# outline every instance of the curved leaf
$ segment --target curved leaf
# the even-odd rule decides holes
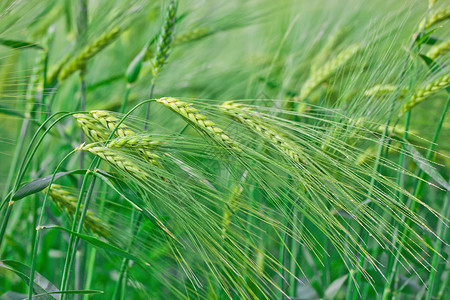
[[[53,176],[53,174],[48,176],[35,180],[24,185],[20,188],[18,190],[14,195],[12,198],[13,202],[21,199],[25,197],[38,192],[42,190],[47,187],[50,183]],[[84,174],[88,171],[87,170],[81,169],[72,171],[64,172],[60,172],[55,175],[54,180],[55,180],[63,176],[73,174]]]
[[[59,295],[52,296],[51,293],[58,293],[59,291],[54,284],[53,284],[39,273],[35,272],[34,276],[33,289],[34,292],[40,295],[39,298],[44,299],[49,299],[51,300],[60,298]],[[29,277],[30,277],[31,269],[26,265],[20,262],[13,260],[2,260],[0,263],[0,267],[13,272],[24,280],[28,284],[30,280]]]
[[[1,45],[15,49],[24,49],[33,48],[41,50],[45,49],[44,48],[35,43],[28,42],[16,40],[2,39],[0,37],[0,45]]]

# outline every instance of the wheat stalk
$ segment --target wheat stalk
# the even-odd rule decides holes
[[[441,76],[434,80],[423,87],[417,89],[411,98],[403,107],[400,113],[400,117],[401,116],[408,111],[423,101],[429,96],[443,89],[448,87],[450,84],[450,75],[445,75]]]
[[[422,21],[419,26],[419,31],[421,31],[424,29],[428,29],[432,26],[449,18],[450,18],[450,6],[447,6],[433,12],[429,15],[427,19]]]
[[[109,45],[120,35],[121,31],[119,27],[114,27],[109,31],[105,33],[92,43],[88,45],[76,56],[66,65],[62,67],[60,73],[59,71],[58,80],[61,82],[67,78],[75,72],[85,67],[86,62]],[[52,72],[51,76],[55,76]]]
[[[296,162],[301,163],[305,163],[303,159],[298,154],[298,148],[295,144],[282,134],[274,130],[262,122],[252,110],[251,108],[242,104],[231,101],[227,101],[219,106],[220,110],[236,119],[243,124],[249,127],[259,134],[263,136],[272,141],[274,146],[287,155]]]
[[[314,70],[309,78],[302,87],[300,94],[299,99],[302,100],[309,96],[314,89],[320,84],[326,80],[337,71],[342,67],[357,53],[360,48],[359,44],[354,44],[342,51],[332,59],[324,64],[322,67],[319,67],[315,70]]]
[[[450,49],[450,41],[447,40],[447,41],[442,42],[430,48],[426,55],[427,56],[432,59],[434,59],[438,58],[438,57],[446,54]]]
[[[77,198],[73,196],[65,189],[61,186],[56,184],[52,184],[48,194],[51,198],[57,205],[66,210],[69,215],[74,215],[76,211],[78,200]],[[94,212],[88,210],[85,216],[84,225],[89,228],[95,233],[101,236],[105,237],[110,236],[110,232],[108,230],[106,225],[96,216]],[[78,213],[78,217],[81,217],[81,209]],[[42,191],[45,193],[47,192],[48,188],[47,188]],[[84,205],[80,205],[80,208],[82,209]]]
[[[214,122],[207,120],[205,116],[199,113],[197,109],[192,106],[192,104],[184,102],[174,98],[169,97],[165,97],[156,100],[157,102],[162,104],[191,122],[191,124],[207,133],[211,137],[220,143],[227,145],[236,150],[240,150],[238,143],[233,140],[220,128],[216,126]]]

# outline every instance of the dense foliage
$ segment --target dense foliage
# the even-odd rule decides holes
[[[0,299],[87,299],[91,298],[138,299],[445,299],[449,296],[448,243],[450,124],[447,114],[450,98],[448,4],[443,1],[330,1],[216,0],[212,1],[6,0],[0,2],[0,179]]]

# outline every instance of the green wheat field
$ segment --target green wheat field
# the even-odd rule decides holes
[[[397,299],[450,299],[449,226],[450,174],[450,2],[443,0],[117,0],[0,0],[0,300],[33,299],[276,299]]]

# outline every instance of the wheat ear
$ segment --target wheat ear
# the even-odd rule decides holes
[[[133,131],[129,129],[126,125],[122,123],[118,126],[120,120],[119,119],[115,117],[107,111],[97,110],[92,110],[94,111],[90,111],[90,113],[96,121],[97,121],[110,131],[112,131],[116,128],[115,134],[120,137],[123,137],[129,135],[133,135],[134,133]]]
[[[133,134],[122,137],[117,138],[110,141],[106,147],[114,149],[127,148],[136,151],[145,159],[150,162],[154,165],[160,167],[157,159],[161,157],[148,150],[150,149],[154,149],[162,143],[156,140],[148,135],[143,135]]]
[[[450,6],[447,6],[433,12],[429,15],[427,19],[422,21],[419,26],[419,31],[420,31],[424,29],[428,29],[432,26],[449,18],[450,18]]]
[[[60,73],[59,71],[58,79],[60,82],[64,80],[77,71],[81,69],[85,66],[86,62],[109,45],[119,36],[121,31],[119,27],[114,27],[114,28],[102,35],[96,40],[92,43],[88,45],[76,56],[66,65],[62,67]]]
[[[186,43],[190,42],[195,41],[211,34],[211,30],[207,27],[201,27],[194,29],[183,34],[175,36],[174,40],[173,41],[173,46],[175,46]]]
[[[120,120],[106,111],[96,110],[90,112],[90,115],[84,114],[78,114],[74,115],[78,124],[86,135],[94,142],[104,142],[119,123]],[[149,151],[149,147],[143,147],[144,144],[150,144],[150,141],[145,142],[144,138],[140,145],[138,145],[138,140],[144,137],[136,135],[135,132],[128,128],[125,124],[121,123],[117,128],[114,135],[119,137],[119,139],[112,139],[108,145],[109,148],[128,148],[137,153],[143,158],[156,166],[160,166],[157,160],[159,156]],[[155,140],[151,141],[153,148],[158,144]]]
[[[434,59],[438,58],[438,57],[446,54],[450,49],[450,41],[447,40],[447,41],[442,42],[430,48],[426,55],[427,56],[432,59]]]
[[[364,95],[368,97],[379,97],[379,98],[388,96],[389,95],[395,93],[393,92],[398,92],[399,97],[400,96],[404,96],[407,92],[409,90],[405,88],[401,88],[397,86],[388,84],[383,84],[379,85],[376,85],[364,92]]]
[[[162,104],[170,109],[176,113],[187,119],[192,125],[208,134],[212,138],[220,143],[227,145],[236,150],[240,150],[238,143],[233,140],[220,128],[216,126],[214,122],[207,120],[205,116],[199,113],[197,109],[192,106],[192,104],[184,102],[174,98],[169,97],[165,97],[156,100],[157,102]]]
[[[72,195],[60,185],[53,184],[50,189],[49,194],[51,198],[57,205],[66,210],[69,215],[75,215],[78,199]],[[108,230],[106,225],[96,216],[94,212],[88,210],[85,216],[84,225],[95,233],[101,236],[105,237],[110,236],[110,232]],[[47,188],[42,191],[45,193],[47,192],[48,188]],[[81,215],[81,209],[78,214],[79,218]],[[82,210],[83,205],[79,206]]]
[[[76,120],[78,125],[82,130],[87,137],[93,142],[104,142],[108,137],[110,133],[105,127],[89,114],[74,114],[73,116]]]
[[[144,182],[148,181],[150,178],[149,174],[144,170],[132,162],[128,157],[124,156],[121,152],[105,147],[98,146],[95,144],[83,144],[73,150],[78,151],[84,151],[89,152],[114,166],[119,169],[126,172],[132,176]]]
[[[229,199],[225,209],[224,210],[222,220],[222,237],[224,238],[226,237],[226,233],[231,223],[233,216],[237,211],[239,209],[240,203],[240,199],[244,189],[243,188],[241,184],[236,184],[238,185],[235,185],[231,192],[231,195]],[[244,173],[242,180],[244,180],[246,176],[247,173]]]
[[[345,35],[349,33],[350,29],[350,27],[342,27],[339,29],[330,36],[325,44],[320,50],[318,54],[316,55],[312,61],[311,68],[311,72],[314,72],[325,62],[332,52],[339,44],[344,39]]]
[[[242,104],[231,101],[227,101],[220,105],[219,107],[221,111],[230,116],[234,118],[243,124],[249,127],[259,134],[263,136],[272,141],[274,146],[287,155],[296,162],[300,163],[304,163],[304,160],[298,154],[298,148],[295,144],[282,134],[274,130],[262,122],[252,110],[251,108]]]
[[[175,24],[175,18],[177,6],[174,0],[172,0],[169,5],[165,22],[158,40],[156,47],[156,51],[154,56],[152,60],[152,75],[153,73],[152,84],[153,84],[159,75],[162,67],[166,61],[169,55],[169,52],[173,37],[173,32]]]
[[[300,94],[299,99],[302,100],[309,96],[314,89],[319,85],[326,80],[337,71],[342,67],[357,53],[360,48],[358,44],[354,44],[342,51],[332,59],[324,64],[323,66],[317,68],[311,75],[307,81],[303,84]]]
[[[403,107],[401,111],[400,116],[402,115],[423,101],[429,96],[445,88],[449,87],[450,83],[450,75],[445,75],[441,76],[436,79],[423,87],[416,90],[414,94],[411,98]]]

